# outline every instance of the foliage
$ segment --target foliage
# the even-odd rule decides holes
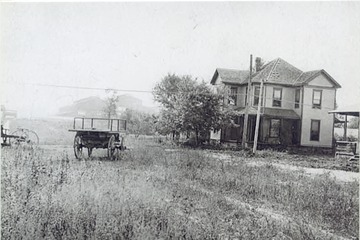
[[[206,83],[197,81],[190,76],[180,76],[168,74],[154,88],[154,98],[157,102],[161,103],[163,108],[159,117],[159,121],[157,125],[160,133],[167,134],[171,133],[176,134],[183,133],[189,135],[191,133],[195,136],[197,145],[199,143],[200,137],[208,135],[210,130],[220,128],[230,116],[230,112],[225,110],[224,106],[222,106],[222,97],[220,94],[214,93]]]
[[[127,109],[121,114],[121,118],[127,120],[127,129],[130,133],[138,135],[142,134],[143,135],[150,135],[154,134],[156,130],[154,125],[157,119],[156,115],[137,111],[131,109]]]
[[[106,117],[108,118],[117,117],[117,105],[119,98],[119,96],[115,90],[108,89],[110,90],[106,90],[107,95],[108,95],[105,101],[105,105],[103,111]]]
[[[154,124],[157,118],[155,115],[134,110],[128,108],[123,112],[120,115],[117,110],[117,104],[119,100],[119,96],[115,90],[107,90],[108,97],[106,99],[106,104],[104,108],[104,112],[108,118],[121,116],[120,118],[127,120],[127,129],[130,133],[138,135],[141,134],[146,135],[150,135],[155,133],[155,128]]]
[[[359,125],[359,117],[352,117],[351,119],[350,117],[348,124],[348,128],[358,129]]]

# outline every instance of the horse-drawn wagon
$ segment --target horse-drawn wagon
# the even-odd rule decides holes
[[[74,118],[73,129],[69,129],[70,132],[76,132],[74,140],[74,153],[76,158],[80,159],[84,157],[83,149],[86,148],[87,150],[87,156],[90,157],[94,148],[98,148],[107,149],[108,158],[112,159],[119,158],[120,152],[125,150],[126,146],[124,145],[126,132],[126,120],[120,119],[96,118],[91,118],[77,117]]]

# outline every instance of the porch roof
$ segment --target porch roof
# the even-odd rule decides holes
[[[328,112],[329,114],[332,113],[337,113],[343,115],[357,116],[358,118],[360,115],[360,105],[356,104],[358,105],[353,105],[344,107],[340,109],[334,110]]]
[[[269,117],[291,119],[300,119],[300,118],[293,110],[289,109],[284,109],[266,108],[262,107],[261,110],[260,114],[263,116]],[[239,107],[241,108],[234,109],[236,114],[240,116],[245,114],[245,108],[243,107]],[[257,108],[253,107],[250,107],[249,110],[249,115],[256,115],[257,113]]]
[[[278,118],[293,119],[300,119],[300,118],[293,110],[289,109],[282,109],[268,108],[264,108],[264,116],[274,117]]]
[[[244,115],[245,115],[245,107],[238,107],[240,108],[235,108],[234,110],[235,114],[239,116]],[[256,115],[257,113],[257,108],[253,107],[249,107],[249,115]]]

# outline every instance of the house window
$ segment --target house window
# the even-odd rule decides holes
[[[320,120],[311,120],[311,125],[310,136],[310,140],[313,141],[319,141],[320,131]]]
[[[253,104],[254,106],[258,106],[259,102],[260,88],[261,87],[257,86],[254,88],[254,100]]]
[[[235,87],[231,87],[230,90],[229,100],[229,104],[235,106],[237,105],[237,89],[239,88]]]
[[[280,119],[270,119],[270,134],[269,132],[270,137],[279,137],[280,133]]]
[[[280,88],[274,88],[273,91],[273,107],[281,107],[282,93],[282,89]]]
[[[313,95],[312,108],[319,109],[321,109],[322,92],[322,91],[323,90],[313,90]]]
[[[296,89],[295,92],[295,108],[299,108],[300,102],[300,89]]]

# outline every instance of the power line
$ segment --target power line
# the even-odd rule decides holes
[[[9,84],[18,84],[48,87],[75,89],[92,90],[109,91],[107,90],[118,92],[124,92],[145,93],[154,93],[154,91],[152,90],[147,90],[125,89],[109,88],[89,87],[78,86],[62,85],[51,84],[35,83],[28,83],[12,82]],[[282,98],[281,102],[289,103],[294,104],[298,104],[302,106],[312,106],[312,104],[308,104],[287,100],[283,100]],[[237,96],[245,96],[248,94],[239,93],[233,94],[228,91],[230,93],[226,94],[217,94],[223,97]],[[192,93],[193,91],[169,91],[169,93]],[[198,91],[194,91],[194,95],[195,94],[198,94],[209,95],[213,93],[202,93]],[[250,94],[250,98],[257,97],[260,99],[260,95]],[[273,98],[271,97],[263,97],[263,99],[269,100],[273,100]],[[322,107],[324,109],[330,110],[334,110],[334,108]]]
[[[109,90],[119,92],[130,92],[147,93],[151,93],[154,91],[144,90],[125,89],[108,88],[90,87],[77,86],[63,85],[50,84],[36,83],[25,83],[17,82],[15,83],[10,83],[10,84],[29,85],[47,87],[63,88],[74,89],[93,90],[98,90],[105,91]]]

